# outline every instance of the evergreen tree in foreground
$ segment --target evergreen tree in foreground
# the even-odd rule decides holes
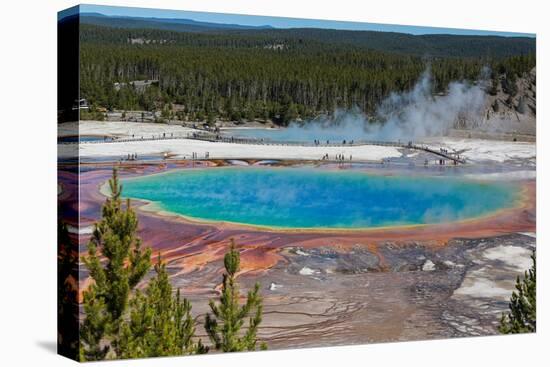
[[[522,281],[518,275],[516,282],[516,290],[512,294],[509,305],[510,310],[507,314],[503,314],[500,322],[499,331],[504,334],[510,334],[536,332],[536,254],[534,251],[532,255],[533,264],[531,268],[526,272]]]
[[[217,305],[212,299],[209,304],[212,314],[207,313],[205,323],[205,328],[215,349],[225,352],[252,351],[256,349],[257,343],[257,331],[262,319],[262,301],[259,291],[259,284],[256,283],[254,289],[248,293],[245,305],[239,306],[239,291],[235,276],[239,270],[240,260],[239,252],[235,249],[235,245],[232,239],[230,250],[224,257],[224,264],[226,272],[223,276],[222,294]],[[248,327],[246,331],[242,332],[246,318],[248,318]],[[267,349],[266,343],[260,343],[260,349]]]
[[[150,281],[145,292],[136,291],[136,295],[130,302],[130,317],[128,322],[123,324],[121,331],[120,345],[121,353],[119,357],[124,358],[137,358],[206,353],[207,349],[202,344],[200,339],[196,344],[192,339],[195,333],[195,324],[191,314],[191,305],[188,300],[180,297],[179,288],[174,298],[172,294],[172,289],[165,266],[162,262],[159,255],[157,264],[155,266],[156,277]]]
[[[104,359],[112,348],[118,357],[120,354],[118,337],[123,315],[127,308],[130,295],[132,291],[150,269],[150,263],[151,249],[141,249],[141,240],[136,236],[138,221],[128,199],[124,209],[121,198],[122,188],[119,183],[116,169],[113,169],[113,177],[109,181],[111,192],[111,197],[107,199],[102,208],[102,218],[95,226],[93,235],[88,245],[88,256],[84,258],[84,262],[89,271],[92,282],[89,288],[83,294],[84,301],[83,306],[86,317],[81,327],[81,347],[80,354],[81,360],[99,360]]]

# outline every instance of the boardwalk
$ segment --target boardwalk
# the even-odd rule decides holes
[[[373,146],[388,146],[422,151],[433,154],[445,160],[449,160],[456,164],[463,164],[467,161],[455,153],[441,149],[437,150],[423,144],[419,144],[411,142],[406,143],[391,141],[374,141],[365,140],[341,142],[313,143],[294,141],[287,141],[283,142],[254,138],[243,138],[210,133],[202,133],[190,133],[183,135],[164,134],[156,135],[127,138],[107,138],[103,140],[81,141],[80,144],[100,144],[167,140],[197,140],[218,143],[218,142],[240,144],[274,146],[297,146],[340,147],[346,147],[370,145]],[[79,142],[71,141],[69,142],[59,142],[59,144],[76,144]]]

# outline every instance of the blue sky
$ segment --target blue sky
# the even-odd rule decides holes
[[[347,30],[366,30],[407,33],[416,35],[423,34],[442,34],[475,35],[518,36],[535,37],[535,34],[507,32],[474,30],[417,26],[337,21],[305,19],[264,16],[229,14],[175,10],[155,9],[109,6],[83,4],[85,5],[80,5],[80,12],[95,12],[107,15],[166,18],[182,18],[208,22],[257,26],[269,25],[278,28],[297,28],[301,27],[314,28],[344,29]],[[60,14],[61,18],[68,13]]]

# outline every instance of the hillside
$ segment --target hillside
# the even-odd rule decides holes
[[[530,53],[535,51],[535,39],[526,37],[471,36],[441,34],[437,35],[414,35],[403,33],[389,32],[340,30],[305,28],[296,28],[292,29],[277,29],[246,31],[230,31],[230,34],[236,34],[243,35],[247,34],[261,35],[272,39],[276,42],[283,42],[287,40],[305,40],[354,46],[369,49],[410,55],[434,57],[494,57],[498,58]]]
[[[171,19],[105,16],[100,14],[90,13],[82,13],[79,21],[84,24],[131,30],[131,33],[139,32],[147,34],[147,30],[160,30],[176,32],[184,32],[203,33],[220,36],[227,36],[233,39],[240,38],[247,38],[253,42],[257,40],[257,45],[274,44],[280,45],[309,42],[344,45],[381,51],[420,56],[443,57],[494,57],[498,58],[535,52],[536,43],[534,38],[524,37],[476,36],[450,35],[443,34],[437,35],[416,35],[392,32],[338,30],[328,29],[306,28],[277,29],[267,26],[256,27],[233,24],[223,24],[193,21],[188,19]],[[173,34],[166,38],[178,43],[178,36]]]
[[[488,96],[486,107],[486,120],[484,124],[481,128],[487,131],[499,133],[513,133],[525,135],[535,135],[536,129],[536,71],[534,67],[530,72],[525,72],[520,76],[511,82],[511,87],[503,75],[494,81],[495,87]]]
[[[394,37],[404,35],[373,32],[328,31],[327,35],[341,34],[345,42],[334,38],[318,36],[327,30],[294,30],[281,39],[274,30],[234,30],[199,32],[178,32],[156,29],[116,28],[85,24],[80,24],[81,52],[81,94],[91,105],[92,119],[96,108],[127,110],[163,111],[163,119],[189,121],[212,121],[219,119],[234,121],[271,121],[282,126],[294,119],[309,119],[341,109],[357,108],[368,114],[373,113],[377,107],[390,93],[411,90],[429,64],[433,80],[433,93],[444,93],[449,83],[456,80],[477,81],[486,67],[512,77],[518,76],[536,66],[534,53],[523,53],[524,48],[515,49],[516,42],[528,44],[532,39],[499,38],[494,48],[514,55],[503,57],[489,56],[473,47],[467,52],[477,57],[429,56],[376,50],[359,45],[359,37],[354,44],[350,35],[370,35]],[[473,37],[453,36],[430,36],[419,40],[431,40],[435,49],[451,42],[466,42]],[[148,88],[135,88],[136,85],[148,85]],[[462,48],[453,46],[455,54]],[[508,47],[498,46],[501,42]]]

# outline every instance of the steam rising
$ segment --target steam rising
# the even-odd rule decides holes
[[[474,84],[463,82],[453,82],[449,84],[445,95],[433,96],[431,73],[427,70],[422,75],[412,90],[401,93],[393,93],[381,103],[377,110],[374,118],[370,119],[358,110],[348,111],[336,111],[332,117],[326,117],[303,123],[294,122],[286,129],[279,134],[278,138],[292,141],[317,140],[342,140],[346,139],[363,140],[413,140],[424,137],[445,135],[452,128],[458,125],[465,127],[476,127],[482,122],[486,96],[483,86],[483,80]]]

